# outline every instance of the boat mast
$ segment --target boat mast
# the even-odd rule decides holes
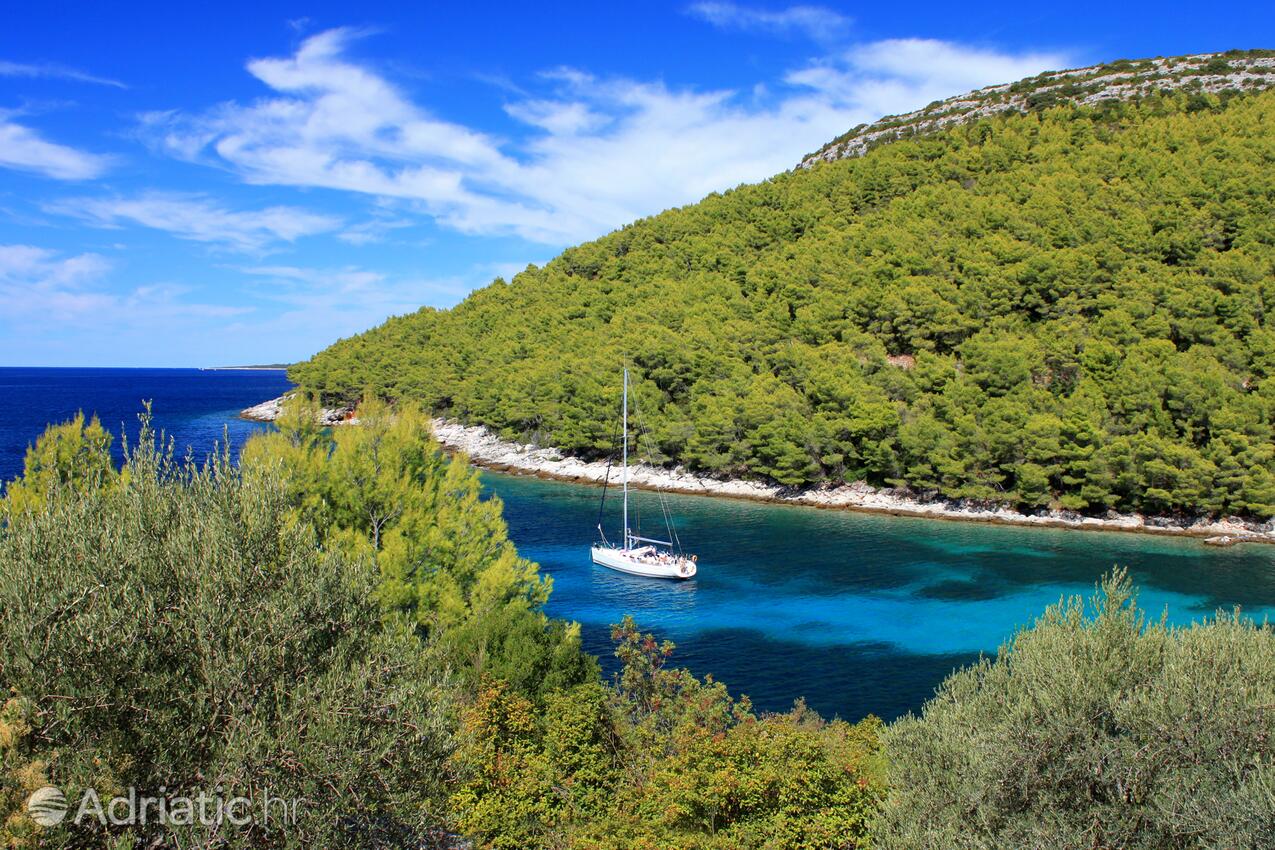
[[[623,441],[622,481],[623,491],[623,542],[622,549],[626,551],[630,549],[630,536],[628,514],[628,469],[627,460],[628,438],[627,414],[628,376],[627,365],[624,369],[623,382],[623,411],[622,415]]]

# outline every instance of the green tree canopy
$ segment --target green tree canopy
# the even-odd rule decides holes
[[[63,423],[48,426],[36,443],[28,447],[25,457],[23,474],[5,487],[8,510],[16,511],[29,510],[41,505],[55,488],[66,487],[80,491],[97,488],[113,481],[117,475],[110,453],[112,437],[101,425],[96,415],[86,421],[82,410],[72,419]]]
[[[609,453],[620,364],[629,361],[658,462],[683,463],[705,473],[767,479],[787,485],[864,480],[956,497],[1073,509],[1275,516],[1275,229],[1274,92],[1205,94],[1182,91],[1096,106],[1058,106],[882,144],[863,156],[788,173],[640,221],[474,293],[452,310],[425,309],[337,343],[291,370],[292,378],[329,401],[351,401],[367,390],[381,398],[414,400],[430,411],[593,458]]]
[[[148,846],[156,840],[194,846],[357,846],[422,834],[436,825],[444,788],[438,765],[450,750],[453,690],[435,650],[401,622],[382,625],[371,562],[318,547],[312,526],[293,522],[287,490],[278,476],[240,477],[223,455],[197,470],[157,450],[144,427],[140,445],[129,454],[125,475],[113,487],[53,487],[39,508],[12,513],[0,533],[0,737],[0,834],[8,847]],[[274,799],[303,799],[295,825],[279,814],[240,830],[226,823],[101,825],[96,821],[44,830],[26,816],[26,796],[47,783],[61,787],[74,807],[89,788],[105,800],[134,788],[138,796],[269,793]]]
[[[612,689],[592,682],[553,694],[543,713],[501,681],[489,680],[464,714],[454,765],[460,780],[451,801],[463,832],[489,848],[563,847],[578,850],[736,850],[856,848],[869,846],[869,827],[881,799],[884,767],[880,752],[880,721],[870,717],[857,724],[825,721],[799,703],[791,712],[757,716],[746,699],[733,699],[723,685],[666,665],[675,647],[643,633],[628,616],[612,632],[623,668]]]
[[[408,402],[391,407],[371,397],[355,410],[356,425],[324,429],[315,424],[314,405],[297,398],[280,421],[278,431],[254,436],[243,449],[240,462],[246,476],[276,476],[285,483],[295,521],[319,530],[323,547],[375,564],[380,576],[376,593],[387,613],[404,615],[449,654],[449,662],[474,686],[484,674],[501,678],[532,694],[581,682],[596,676],[594,661],[581,651],[578,625],[547,618],[541,610],[551,591],[552,581],[540,575],[536,564],[520,557],[508,538],[499,499],[482,499],[480,479],[463,455],[446,456],[433,438],[428,419]]]

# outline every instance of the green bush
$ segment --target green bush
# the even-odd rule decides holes
[[[295,523],[285,483],[270,474],[243,479],[222,455],[200,470],[158,451],[145,430],[118,483],[93,489],[52,482],[39,508],[12,512],[0,532],[0,684],[8,701],[0,720],[0,803],[6,846],[149,846],[158,839],[184,846],[381,846],[419,836],[441,822],[442,764],[450,750],[452,692],[430,647],[401,622],[383,623],[371,561],[320,549],[311,526]],[[280,816],[242,828],[219,824],[102,826],[94,819],[78,826],[36,827],[25,813],[26,795],[45,783],[63,788],[74,809],[88,788],[105,800],[135,787],[139,796],[194,796],[203,791],[301,800],[295,825]]]
[[[537,846],[579,850],[809,850],[868,847],[868,828],[882,798],[881,722],[871,717],[857,724],[824,721],[800,704],[788,713],[756,716],[746,700],[734,700],[720,683],[698,680],[683,669],[665,667],[674,646],[657,642],[628,619],[612,630],[623,669],[613,689],[594,682],[552,694],[543,713],[502,682],[489,680],[464,713],[454,765],[460,781],[451,801],[461,829],[481,847],[521,850]]]
[[[902,850],[1030,847],[1171,850],[1178,848],[1265,848],[1275,839],[1275,632],[1227,614],[1183,629],[1147,621],[1137,608],[1127,579],[1119,572],[1105,582],[1088,610],[1078,598],[1050,608],[1032,628],[1021,630],[996,657],[952,675],[919,716],[898,720],[885,733],[890,793],[875,832],[875,846]]]
[[[24,473],[4,488],[5,499],[0,504],[6,512],[39,509],[51,492],[56,486],[80,491],[109,486],[118,477],[110,453],[112,437],[101,425],[96,416],[87,421],[81,411],[70,421],[48,426],[36,443],[28,448],[24,460]]]

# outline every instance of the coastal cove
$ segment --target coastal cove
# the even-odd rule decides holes
[[[482,430],[435,421],[436,436],[483,467],[504,463],[514,472],[483,471],[484,492],[502,500],[511,540],[555,582],[547,613],[581,623],[586,648],[614,672],[609,627],[627,613],[659,636],[678,643],[674,662],[725,682],[766,710],[782,710],[801,697],[821,713],[854,719],[870,712],[888,718],[917,709],[951,670],[990,652],[1064,595],[1089,594],[1099,576],[1114,565],[1126,566],[1142,590],[1141,603],[1154,616],[1167,609],[1171,622],[1185,624],[1238,605],[1257,621],[1275,613],[1275,550],[1267,546],[1211,547],[1186,535],[1102,534],[1048,527],[1017,527],[1001,522],[953,522],[856,510],[823,510],[791,501],[671,494],[679,534],[703,567],[694,582],[676,584],[628,577],[589,564],[588,546],[594,539],[600,487],[589,478],[591,466],[546,450],[504,444]],[[156,424],[172,437],[180,456],[190,447],[198,459],[228,430],[233,451],[263,425],[238,418],[245,405],[289,389],[284,373],[240,371],[0,369],[10,406],[3,435],[6,478],[20,472],[22,454],[47,423],[63,420],[79,410],[97,414],[117,438],[122,423],[133,436],[141,399],[152,399]],[[639,493],[634,502],[643,514],[654,508],[652,494]],[[530,459],[542,459],[548,470],[516,468]],[[604,519],[610,529],[619,521],[610,509]],[[550,473],[580,481],[548,480]]]
[[[482,471],[485,492],[502,500],[511,541],[555,583],[546,612],[581,624],[585,646],[614,674],[610,626],[629,613],[645,628],[677,644],[674,663],[725,682],[764,711],[783,711],[799,698],[824,715],[856,719],[870,712],[889,719],[917,710],[949,672],[990,653],[1064,596],[1089,596],[1098,577],[1116,565],[1126,567],[1141,590],[1140,603],[1154,618],[1165,612],[1170,622],[1183,626],[1237,606],[1256,622],[1275,617],[1275,550],[1267,546],[1210,547],[1192,533],[1097,534],[1098,524],[1073,528],[992,520],[953,522],[942,516],[905,516],[887,509],[819,510],[820,504],[773,497],[764,491],[708,492],[709,482],[687,477],[664,480],[665,470],[633,469],[639,486],[700,491],[667,495],[680,539],[701,561],[695,580],[675,583],[625,576],[589,563],[605,469],[544,449],[502,442],[485,430],[434,420],[435,435],[452,451],[463,451]],[[653,521],[657,510],[652,493],[634,495],[637,510]],[[602,520],[609,531],[618,526],[618,507],[611,502]],[[348,422],[349,411],[335,409],[323,414],[329,423]],[[254,412],[259,417],[275,406],[269,402]]]
[[[986,848],[1275,849],[1275,131],[1275,50],[1248,42],[1275,27],[1275,4],[1220,9],[903,6],[700,1],[571,9],[251,4],[115,12],[22,6],[0,72],[14,108],[0,107],[0,167],[12,181],[0,258],[0,363],[0,395],[0,848],[372,848],[396,850],[982,850]]]
[[[547,613],[581,623],[586,649],[599,656],[607,673],[615,670],[609,627],[625,614],[677,645],[674,662],[724,682],[765,710],[785,711],[799,697],[824,715],[856,719],[870,712],[888,719],[917,710],[950,671],[996,651],[1018,627],[1030,625],[1048,606],[1071,594],[1089,597],[1098,578],[1115,565],[1126,567],[1140,590],[1139,604],[1154,618],[1166,611],[1169,621],[1183,626],[1236,606],[1254,620],[1275,619],[1275,549],[1265,546],[1209,547],[1197,539],[968,523],[679,494],[666,496],[686,551],[699,554],[699,574],[687,583],[629,577],[590,564],[588,548],[596,535],[600,487],[484,470],[485,490],[502,500],[511,540],[555,582]],[[654,496],[642,493],[633,497],[644,517],[659,526]],[[618,507],[610,503],[603,520],[609,532],[618,525]]]
[[[1071,512],[1048,510],[1028,515],[1007,507],[964,503],[941,499],[924,500],[910,493],[881,489],[859,482],[837,486],[791,488],[745,480],[724,480],[695,475],[681,468],[671,470],[639,463],[630,468],[630,486],[686,494],[739,498],[776,503],[916,517],[1050,528],[1115,531],[1197,537],[1219,546],[1242,542],[1275,543],[1275,519],[1260,523],[1236,518],[1183,520],[1119,513],[1108,517],[1091,517]],[[585,462],[556,451],[502,440],[485,428],[437,418],[434,422],[436,436],[447,449],[464,452],[474,464],[491,469],[531,474],[563,481],[601,483],[609,476],[607,462]]]

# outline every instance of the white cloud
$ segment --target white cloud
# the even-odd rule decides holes
[[[122,291],[113,291],[106,281],[114,265],[106,258],[94,253],[68,255],[44,248],[26,245],[0,245],[0,315],[10,322],[26,326],[33,323],[46,329],[49,324],[84,324],[98,326],[116,323],[132,324],[165,321],[179,316],[228,317],[242,313],[245,309],[220,305],[191,304],[180,301],[186,288],[168,284],[149,284]]]
[[[1038,52],[1013,55],[936,40],[912,38],[884,40],[854,47],[842,53],[786,75],[790,84],[808,87],[832,99],[854,100],[875,113],[874,118],[918,108],[930,102],[989,85],[1010,82],[1047,70],[1067,67],[1070,59],[1063,53]]]
[[[26,64],[0,60],[0,77],[42,78],[59,79],[108,86],[123,89],[128,88],[123,82],[95,75],[72,68],[54,63]]]
[[[384,280],[385,274],[362,269],[352,266],[327,270],[284,265],[242,267],[240,272],[276,282],[305,284],[308,289],[364,294]]]
[[[288,265],[241,266],[238,271],[258,279],[273,288],[255,290],[261,297],[292,304],[316,314],[354,310],[372,313],[378,322],[391,315],[414,310],[423,304],[461,298],[473,288],[475,281],[456,279],[435,280],[411,276],[398,277],[352,265],[333,268],[319,268]]]
[[[293,242],[299,238],[335,230],[342,225],[341,219],[290,206],[276,206],[258,210],[239,211],[227,209],[203,196],[160,193],[148,193],[134,197],[70,199],[46,206],[45,210],[75,217],[95,226],[112,228],[131,223],[168,232],[180,238],[200,242],[221,244],[240,251],[259,252],[278,242]]]
[[[254,60],[247,67],[271,92],[253,103],[229,103],[201,114],[153,113],[143,117],[143,130],[172,155],[232,169],[250,183],[338,189],[390,200],[405,211],[427,214],[444,226],[472,234],[512,233],[547,245],[563,245],[593,237],[645,215],[697,200],[707,193],[766,178],[794,166],[802,156],[859,123],[922,106],[933,100],[1069,64],[1067,56],[1045,53],[1007,54],[940,41],[894,40],[852,45],[748,91],[711,91],[622,78],[599,78],[577,69],[560,69],[541,76],[536,93],[517,96],[504,110],[523,126],[519,138],[503,139],[436,117],[370,66],[351,60],[345,52],[354,32],[336,29],[309,38],[292,57]]]
[[[505,110],[510,116],[528,125],[542,129],[554,135],[571,136],[596,131],[611,122],[607,116],[595,111],[582,102],[566,103],[549,100],[529,100],[519,103],[506,104]],[[567,75],[567,80],[578,81],[582,78],[578,75]]]
[[[45,140],[33,130],[8,120],[11,114],[0,110],[0,167],[31,172],[62,180],[82,180],[94,178],[106,171],[110,164],[110,157],[85,152]]]
[[[459,301],[483,280],[454,278],[432,279],[414,276],[396,276],[355,266],[321,268],[286,265],[262,265],[238,268],[240,272],[256,281],[250,284],[256,297],[279,304],[281,309],[254,321],[245,320],[230,323],[223,329],[228,338],[264,337],[288,341],[288,351],[279,355],[286,359],[307,357],[338,339],[364,331],[394,316],[416,311],[423,305],[449,306]]]
[[[61,318],[85,314],[100,309],[111,297],[88,288],[101,279],[110,269],[110,263],[101,255],[89,253],[64,258],[52,251],[28,245],[0,245],[0,302],[9,316],[38,314]]]
[[[691,5],[687,10],[689,14],[698,17],[719,28],[763,32],[781,35],[800,34],[818,41],[830,40],[839,36],[850,26],[850,19],[836,11],[819,6],[803,5],[793,6],[777,11],[742,6],[729,2],[699,2]]]
[[[218,365],[237,362],[277,362],[304,358],[339,338],[363,331],[393,315],[415,311],[422,304],[448,306],[457,302],[490,272],[478,267],[468,277],[434,280],[406,275],[393,275],[354,266],[315,268],[282,264],[210,269],[202,273],[218,275],[218,287],[235,289],[234,304],[207,303],[194,296],[195,288],[183,281],[124,285],[118,264],[97,253],[69,253],[28,245],[0,245],[0,362],[81,365],[159,364]]]
[[[351,245],[360,246],[383,242],[387,239],[390,233],[394,231],[413,227],[417,223],[401,216],[390,217],[383,215],[374,215],[371,219],[347,226],[337,234],[337,238]]]

